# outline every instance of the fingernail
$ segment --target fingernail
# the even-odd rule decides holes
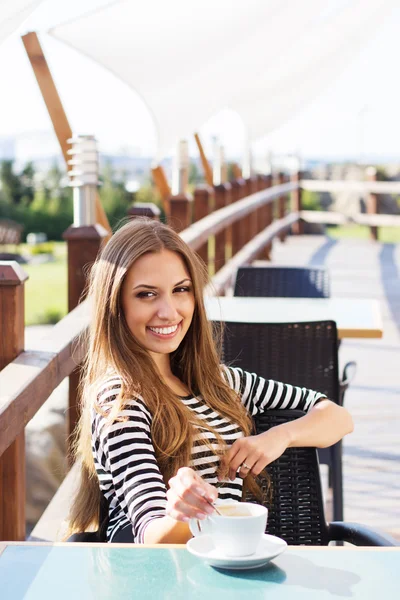
[[[187,522],[191,521],[190,520],[190,518],[185,516],[186,517],[182,517],[182,521]]]
[[[203,513],[196,513],[196,518],[200,520],[203,520],[207,518],[207,515]]]
[[[205,497],[206,496],[206,492],[201,488],[196,488],[196,493],[198,493],[201,497]]]

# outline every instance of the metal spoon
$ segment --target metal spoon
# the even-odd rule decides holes
[[[206,498],[204,498],[209,505],[212,506],[217,513],[218,515],[222,516],[222,514],[218,510],[214,504]],[[201,527],[201,523],[198,519],[197,521],[197,525],[200,532],[202,531]]]
[[[212,506],[217,513],[218,515],[222,516],[222,514],[220,512],[213,503],[206,498],[205,497],[206,502],[211,506]]]

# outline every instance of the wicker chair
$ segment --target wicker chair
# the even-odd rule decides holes
[[[317,454],[315,448],[290,448],[267,468],[269,480],[260,481],[269,511],[267,527],[267,533],[283,538],[290,545],[327,545],[330,541],[347,542],[360,546],[399,546],[398,542],[390,536],[376,532],[361,525],[353,523],[337,522],[327,523],[325,519]],[[274,426],[304,416],[304,412],[297,410],[269,410],[255,417],[256,432],[261,433]],[[103,525],[98,532],[84,532],[75,534],[67,541],[74,542],[106,542],[107,508],[104,499],[99,508]],[[248,494],[245,500],[259,502]]]
[[[379,533],[355,523],[335,522],[327,523],[325,518],[317,453],[315,448],[290,448],[278,459],[268,466],[267,470],[269,477],[270,493],[266,491],[266,485],[262,483],[266,497],[270,496],[266,503],[269,509],[267,533],[283,538],[290,545],[326,545],[331,541],[348,542],[356,545],[371,546],[399,546],[398,542],[389,535]],[[255,425],[257,433],[261,433],[277,425],[304,416],[304,412],[297,410],[269,410],[255,417]],[[255,501],[249,495],[246,500]]]
[[[323,393],[332,401],[341,404],[342,399],[338,373],[337,329],[334,321],[319,321],[317,322],[285,323],[225,323],[223,346],[223,359],[225,364],[231,364],[269,379],[273,379],[302,387],[307,387]],[[318,450],[320,462],[329,465],[329,476],[333,494],[333,511],[335,520],[343,520],[342,450],[340,442],[330,447]]]
[[[329,272],[323,268],[306,268],[279,266],[273,266],[259,267],[247,266],[238,268],[234,289],[234,296],[249,297],[282,297],[327,298],[330,296],[330,285]]]

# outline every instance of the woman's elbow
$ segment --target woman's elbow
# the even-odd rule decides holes
[[[346,435],[353,432],[354,430],[354,422],[352,417],[350,413],[345,409],[343,410],[346,410],[347,416],[347,422],[348,428],[345,435]]]
[[[340,428],[342,433],[341,437],[343,437],[353,432],[354,430],[354,424],[353,419],[349,411],[343,407],[337,407],[340,411]]]
[[[328,420],[328,428],[322,442],[318,447],[323,448],[329,447],[338,442],[345,436],[351,433],[354,429],[354,425],[352,417],[348,410],[334,403],[330,403],[330,414]]]

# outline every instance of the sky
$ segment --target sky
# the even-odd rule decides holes
[[[46,0],[26,22],[0,46],[0,136],[19,135],[21,152],[28,156],[46,155],[59,150],[49,118],[20,37],[28,31],[37,31],[74,133],[94,134],[98,140],[100,150],[105,153],[151,156],[155,153],[155,129],[151,118],[144,104],[138,95],[101,66],[46,34],[49,28],[100,5],[109,3],[109,0]],[[283,126],[253,144],[253,153],[257,156],[295,153],[303,157],[366,160],[370,158],[400,160],[400,121],[399,117],[400,85],[397,72],[400,53],[400,3],[384,25],[334,82],[308,105]],[[215,135],[224,146],[227,158],[240,158],[244,148],[246,129],[239,116],[231,111],[225,110],[198,128],[207,152],[211,152],[212,140]],[[29,136],[32,132],[40,135],[34,146],[30,143]],[[195,144],[190,140],[191,155],[196,153]]]

